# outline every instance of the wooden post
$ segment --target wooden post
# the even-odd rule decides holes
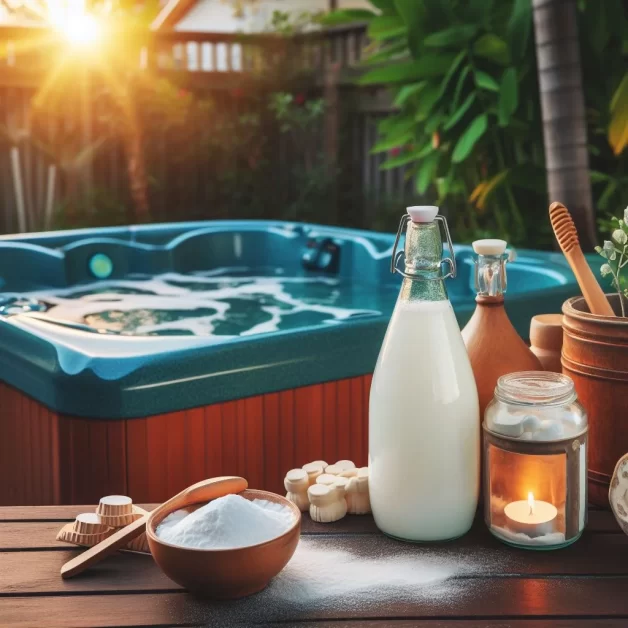
[[[324,65],[324,94],[325,104],[324,127],[324,151],[327,163],[328,172],[331,177],[335,177],[338,164],[340,115],[339,89],[338,80],[340,72],[340,62],[333,63],[328,60]],[[338,197],[337,188],[334,184],[331,201],[333,206],[330,216],[335,224],[338,214]]]
[[[559,201],[571,209],[583,249],[591,251],[596,241],[596,233],[590,180],[584,100],[579,52],[576,17],[577,13],[576,0],[533,0],[537,62],[543,124],[548,189],[551,202]]]

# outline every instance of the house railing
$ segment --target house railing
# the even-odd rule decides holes
[[[239,74],[263,72],[276,66],[289,67],[293,71],[324,75],[330,64],[341,69],[353,67],[361,60],[367,43],[366,25],[356,24],[293,35],[282,35],[271,33],[254,34],[160,31],[141,35],[145,45],[140,45],[138,67],[158,71],[178,71],[225,74]],[[37,80],[37,75],[48,70],[58,57],[55,52],[62,49],[64,42],[51,30],[43,28],[14,27],[0,27],[0,87],[4,77],[10,76],[22,78],[21,84]]]

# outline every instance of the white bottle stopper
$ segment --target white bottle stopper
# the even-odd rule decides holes
[[[479,255],[487,256],[495,256],[504,254],[508,243],[504,240],[498,239],[481,239],[473,242],[472,245],[474,252]]]
[[[336,476],[336,480],[333,485],[334,489],[337,491],[339,498],[344,499],[350,482],[350,478],[343,477],[339,476]]]
[[[349,478],[357,476],[358,472],[358,469],[354,468],[353,468],[343,471],[337,475],[339,476],[337,477],[342,477]]]
[[[371,512],[371,508],[370,501],[368,483],[368,468],[365,467],[358,470],[358,475],[350,480],[345,497],[347,505],[347,513],[356,515],[367,514]]]
[[[433,222],[440,209],[436,206],[411,206],[406,208],[409,215],[410,215],[412,222],[419,223],[426,223]]]
[[[340,460],[335,463],[335,465],[342,468],[344,470],[357,468],[353,461],[349,460]]]
[[[307,492],[309,485],[308,473],[302,469],[291,469],[286,475],[284,481],[284,485],[287,492],[286,498],[297,506],[303,512],[307,511],[309,507],[309,501]]]
[[[326,473],[319,475],[316,479],[315,483],[318,484],[332,487],[338,478],[338,476]]]
[[[315,483],[317,478],[324,473],[324,466],[319,463],[323,461],[316,461],[304,465],[302,468],[307,473],[309,480],[309,486]]]
[[[315,484],[308,488],[308,495],[310,502],[310,516],[312,520],[321,523],[327,523],[337,521],[344,517],[347,512],[347,505],[344,498],[339,498],[339,493],[335,488],[320,484]]]
[[[340,460],[332,465],[328,465],[325,469],[326,474],[338,475],[342,472],[346,470],[355,468],[355,464],[349,460]]]

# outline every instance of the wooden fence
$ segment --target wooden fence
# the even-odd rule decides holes
[[[239,106],[234,94],[242,85],[280,69],[293,77],[289,85],[326,99],[326,112],[320,128],[321,151],[339,174],[333,202],[324,201],[324,211],[302,215],[297,203],[292,216],[281,210],[291,202],[290,171],[300,148],[275,128],[263,130],[273,135],[267,146],[271,147],[274,194],[264,196],[265,209],[257,216],[237,214],[233,217],[289,218],[349,224],[363,227],[390,226],[377,215],[387,206],[410,196],[413,184],[405,179],[403,169],[383,171],[379,168],[386,155],[370,155],[370,149],[376,140],[376,124],[391,108],[385,92],[376,88],[360,89],[354,83],[367,41],[365,26],[357,25],[288,37],[267,34],[249,35],[177,32],[159,32],[148,37],[137,58],[137,67],[149,74],[182,82],[195,94],[209,94],[217,106],[231,111]],[[31,44],[46,33],[32,29],[11,28],[0,31],[0,132],[0,231],[6,233],[47,229],[57,224],[55,213],[71,193],[76,193],[76,176],[68,176],[69,167],[35,141],[32,120],[33,100],[53,70],[50,60],[60,42],[49,43],[45,55]],[[151,129],[149,138],[144,138],[151,185],[151,213],[154,220],[165,221],[233,216],[233,212],[216,193],[217,165],[200,145],[193,149],[201,134],[188,134],[185,154],[197,156],[183,161],[174,149],[181,140],[172,130]],[[131,206],[126,156],[121,138],[112,138],[80,167],[79,186],[86,200],[91,190],[106,190],[120,207]],[[82,108],[77,116],[76,107],[69,108],[64,118],[39,121],[44,137],[63,137],[58,133],[76,130],[86,143],[95,141],[97,127],[109,106],[106,99]],[[241,163],[229,176],[245,172]],[[78,92],[67,95],[71,100],[79,97]]]

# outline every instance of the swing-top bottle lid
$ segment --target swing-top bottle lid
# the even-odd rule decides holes
[[[479,255],[490,256],[502,255],[506,252],[507,243],[505,240],[497,239],[481,239],[473,242],[472,245],[474,252]]]
[[[426,223],[433,222],[440,209],[436,206],[411,206],[406,208],[411,220],[416,223]]]

